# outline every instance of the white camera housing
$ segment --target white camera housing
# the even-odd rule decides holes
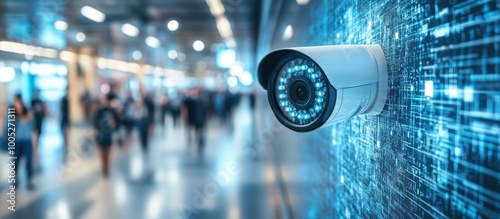
[[[342,45],[288,48],[274,50],[265,56],[258,65],[258,80],[262,87],[267,90],[269,102],[273,111],[280,123],[294,131],[305,132],[346,120],[357,115],[376,115],[380,114],[386,103],[388,92],[388,80],[387,65],[384,53],[380,45],[375,44],[371,45]]]

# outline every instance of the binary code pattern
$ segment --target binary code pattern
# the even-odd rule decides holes
[[[377,43],[382,45],[389,65],[390,91],[388,102],[382,116],[357,117],[319,132],[313,140],[330,146],[315,148],[321,170],[310,174],[320,174],[323,183],[320,187],[318,206],[312,206],[321,209],[321,217],[368,218],[500,218],[500,1],[473,0],[469,1],[363,1],[324,1],[311,1],[309,35],[303,38],[305,44],[312,45],[339,44],[364,44]],[[325,141],[325,132],[329,138]]]

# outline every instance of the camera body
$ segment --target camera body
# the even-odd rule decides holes
[[[271,107],[278,120],[285,126],[297,132],[305,132],[346,120],[357,115],[376,115],[380,114],[386,103],[388,91],[388,80],[387,65],[383,51],[380,45],[375,44],[371,45],[343,45],[285,48],[272,51],[263,58],[258,65],[257,73],[259,82],[263,88],[267,90],[268,99]]]

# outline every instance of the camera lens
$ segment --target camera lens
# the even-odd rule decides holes
[[[310,82],[306,81],[306,78],[302,77],[298,77],[292,82],[290,87],[289,92],[291,96],[292,104],[299,108],[307,107],[308,104],[312,98],[311,91],[313,88]]]
[[[322,114],[326,107],[326,101],[329,95],[327,87],[328,82],[325,79],[324,73],[313,61],[308,58],[297,57],[284,61],[278,68],[275,80],[273,86],[274,92],[270,93],[275,100],[276,107],[279,108],[281,114],[289,121],[294,124],[303,125],[310,124],[316,121]]]
[[[296,89],[296,95],[299,100],[305,100],[307,96],[307,91],[305,87],[303,86],[298,86]]]

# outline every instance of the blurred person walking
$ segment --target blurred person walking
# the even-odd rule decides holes
[[[147,111],[148,132],[148,133],[150,136],[153,132],[154,128],[155,112],[155,108],[154,97],[152,92],[150,92],[143,98],[143,102],[146,107]]]
[[[135,119],[137,126],[139,134],[141,145],[142,148],[144,153],[146,154],[148,149],[150,128],[149,120],[150,116],[150,111],[148,110],[148,106],[146,105],[144,100],[140,100],[136,102],[135,113]]]
[[[64,147],[67,153],[68,143],[68,131],[70,123],[70,118],[69,112],[70,114],[69,101],[68,97],[69,95],[69,86],[66,90],[66,94],[61,100],[60,106],[61,120],[61,129],[63,136]]]
[[[178,123],[181,112],[181,108],[183,101],[183,97],[179,95],[179,92],[176,92],[176,96],[170,100],[169,105],[173,121],[173,127],[176,128]]]
[[[163,94],[161,101],[161,124],[163,128],[165,128],[166,118],[167,114],[171,112],[170,107],[170,102],[166,94]]]
[[[124,137],[125,136],[121,135],[120,131],[124,125],[124,117],[120,115],[123,115],[123,106],[121,102],[117,97],[116,95],[109,96],[109,93],[108,95],[108,100],[110,103],[110,105],[117,115],[117,120],[116,118],[115,125],[114,130],[115,130],[113,139],[117,139],[119,148],[123,146],[124,139],[123,141]]]
[[[128,92],[125,100],[123,104],[122,116],[123,120],[123,126],[125,130],[124,145],[125,147],[129,145],[131,136],[135,123],[135,101],[130,92]]]
[[[216,92],[213,98],[213,105],[215,114],[219,119],[222,124],[224,124],[226,123],[225,112],[226,111],[225,102],[226,96],[224,91],[220,91]]]
[[[94,130],[96,141],[99,147],[101,156],[102,166],[102,174],[106,179],[109,175],[109,170],[110,152],[112,144],[113,134],[115,130],[118,120],[118,115],[114,108],[112,108],[110,102],[111,96],[102,95],[100,99],[100,104],[96,112],[93,123]]]
[[[27,186],[29,191],[34,190],[34,186],[32,181],[33,171],[33,156],[34,146],[33,142],[35,135],[33,120],[33,115],[28,111],[23,102],[20,94],[17,94],[14,99],[15,117],[15,149],[13,157],[17,157],[15,164],[15,170],[16,174],[15,183],[16,188],[19,183],[19,166],[21,159],[26,158],[26,162]],[[7,128],[3,131],[7,132]],[[7,137],[6,133],[3,135]]]
[[[255,111],[256,105],[256,93],[255,91],[251,91],[249,95],[250,107],[252,111]]]
[[[31,107],[33,112],[34,120],[34,130],[35,134],[33,140],[34,148],[38,148],[39,144],[39,140],[42,132],[43,125],[43,121],[45,117],[47,114],[47,108],[45,102],[42,101],[39,96],[39,90],[35,90],[33,96],[33,98],[31,102]]]
[[[188,93],[188,97],[184,101],[182,110],[183,118],[187,119],[188,127],[188,139],[190,143],[191,141],[192,130],[194,133],[194,138],[198,146],[198,151],[201,155],[203,152],[205,141],[205,134],[204,130],[206,119],[206,108],[204,103],[200,96],[200,89],[193,89]]]

